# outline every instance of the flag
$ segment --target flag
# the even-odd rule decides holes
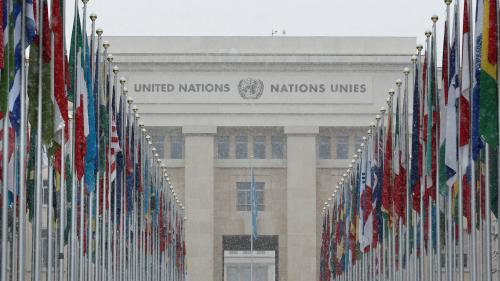
[[[362,171],[362,179],[364,173],[365,181],[361,180],[360,191],[361,200],[360,207],[360,220],[361,218],[360,226],[361,230],[360,233],[360,246],[362,251],[365,252],[369,250],[369,246],[373,243],[373,233],[374,223],[373,214],[374,206],[372,198],[373,194],[372,190],[374,186],[374,179],[375,181],[373,170],[374,161],[373,154],[373,135],[370,137],[363,156]]]
[[[9,84],[10,69],[11,61],[13,66],[13,59],[14,57],[10,47],[13,44],[10,44],[12,24],[10,20],[10,1],[2,0],[2,28],[1,47],[1,51],[0,56],[2,57],[1,66],[0,89],[4,94],[0,96],[0,111],[4,116],[8,109],[8,95],[4,93],[8,93],[10,85]]]
[[[88,89],[85,77],[85,70],[83,52],[83,39],[78,8],[76,6],[74,19],[70,55],[70,67],[71,87],[68,93],[69,100],[75,103],[74,123],[75,147],[74,159],[76,175],[79,181],[82,179],[84,175],[86,146],[87,145],[86,140],[89,134],[88,111]]]
[[[51,62],[52,58],[51,41],[51,29],[49,20],[48,5],[47,1],[43,0],[43,30],[39,30],[35,36],[32,44],[30,48],[30,59],[28,77],[28,95],[29,99],[28,114],[28,119],[32,130],[36,130],[38,121],[38,98],[39,88],[41,88],[42,94],[42,103],[41,107],[42,111],[42,144],[49,148],[51,149],[54,140],[54,114],[53,116],[54,106],[51,94]],[[42,46],[42,61],[39,60],[40,50],[40,46]],[[41,70],[42,84],[39,84],[39,76]],[[52,153],[52,149],[47,150]]]
[[[87,103],[83,105],[84,115],[84,129],[86,137],[85,165],[85,183],[89,192],[91,193],[95,190],[96,178],[95,178],[97,170],[97,157],[98,149],[97,144],[96,121],[97,112],[95,106],[95,102],[98,96],[94,89],[92,82],[92,77],[90,60],[91,61],[89,44],[85,26],[83,26],[82,38],[85,50],[84,57],[82,53],[83,63],[83,68],[84,80],[82,84],[78,80],[78,84],[83,91],[83,95],[87,95],[87,100],[83,99]]]
[[[25,48],[32,44],[35,34],[35,21],[33,0],[26,0],[26,15],[23,15],[23,0],[13,0],[12,18],[14,23],[12,40],[13,48],[9,51],[13,51],[13,72],[11,72],[12,77],[8,99],[8,103],[10,115],[9,115],[11,123],[15,130],[19,132],[20,126],[20,97],[22,85],[21,84],[21,68],[24,63],[23,58],[23,52],[26,52],[22,48],[21,40],[22,18],[24,17],[26,22],[25,29]]]
[[[471,120],[470,108],[471,88],[471,53],[470,46],[472,45],[471,26],[469,11],[469,0],[464,0],[463,34],[462,65],[460,96],[459,99],[459,154],[459,160],[461,165],[462,179],[458,179],[462,181],[463,195],[464,216],[467,218],[467,228],[470,233],[471,230],[471,199],[470,164],[469,157],[470,159],[469,149],[471,134],[470,130]]]
[[[52,30],[54,38],[53,48],[54,88],[53,98],[54,106],[54,131],[57,133],[64,130],[65,140],[69,139],[68,127],[69,129],[68,120],[68,100],[66,94],[66,81],[67,75],[65,47],[64,40],[63,14],[62,8],[64,0],[56,0],[52,2]],[[58,140],[61,138],[55,138]]]
[[[456,3],[454,13],[454,20],[452,36],[452,43],[450,51],[449,66],[450,79],[449,83],[446,107],[446,144],[445,142],[446,150],[445,154],[446,180],[447,186],[451,189],[456,182],[458,177],[458,151],[457,138],[458,134],[457,123],[457,100],[460,96],[460,67],[459,50],[460,46],[459,21],[459,12],[458,3]]]
[[[421,99],[420,90],[420,71],[418,64],[415,64],[414,75],[413,107],[412,126],[412,144],[411,173],[411,178],[410,185],[412,189],[412,195],[413,209],[418,212],[420,212],[420,190],[421,168],[421,131],[421,107],[420,103]]]
[[[251,183],[250,185],[251,191],[252,221],[252,238],[255,240],[259,239],[258,238],[258,228],[257,221],[258,211],[257,198],[256,185],[254,171],[252,167],[251,172]]]
[[[392,116],[392,107],[389,108],[388,115],[388,124],[385,149],[384,164],[384,168],[382,188],[382,211],[386,217],[388,223],[391,225],[392,221],[392,215],[393,193],[393,166],[393,147],[392,149],[393,143],[392,126],[393,121]]]
[[[395,127],[394,140],[393,163],[394,174],[393,193],[393,202],[395,214],[404,222],[406,219],[405,208],[406,210],[406,178],[404,168],[403,157],[404,136],[403,138],[402,127],[404,122],[401,121],[401,99],[400,92],[398,92],[396,102]]]
[[[490,172],[491,185],[491,199],[493,210],[498,218],[496,207],[496,202],[498,194],[497,185],[497,180],[498,176],[497,171],[498,160],[495,153],[498,149],[498,135],[499,131],[498,122],[498,91],[497,70],[498,60],[497,56],[498,52],[497,16],[497,2],[494,0],[485,0],[483,17],[482,30],[481,65],[479,104],[479,132],[486,143],[488,143],[492,152],[490,156],[492,166],[489,168]]]

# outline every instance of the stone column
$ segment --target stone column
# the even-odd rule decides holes
[[[183,127],[183,133],[185,137],[185,204],[187,216],[186,229],[186,244],[189,245],[187,252],[187,265],[189,269],[189,280],[199,280],[210,281],[214,280],[214,139],[217,129],[216,127],[193,127]]]
[[[316,280],[317,269],[316,216],[316,194],[317,176],[316,137],[319,132],[319,127],[285,127],[285,133],[287,136],[287,234],[287,271],[288,281],[303,281]]]

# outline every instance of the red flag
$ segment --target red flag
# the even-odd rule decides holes
[[[389,224],[391,224],[392,214],[392,206],[393,200],[392,196],[393,188],[393,181],[392,177],[393,173],[392,168],[392,154],[393,156],[392,147],[393,142],[392,131],[392,113],[389,109],[388,118],[388,125],[386,142],[386,146],[384,158],[384,174],[382,186],[382,212],[387,215]]]
[[[63,25],[61,0],[52,1],[52,30],[54,37],[54,93],[54,98],[56,105],[55,107],[56,111],[55,117],[56,117],[55,127],[56,131],[61,130],[64,125],[65,140],[69,140],[68,127],[68,103],[66,93],[66,83],[69,79],[66,54],[64,43]],[[44,36],[46,38],[50,38],[50,36]],[[44,51],[46,49],[44,43]]]

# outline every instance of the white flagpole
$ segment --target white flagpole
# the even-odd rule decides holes
[[[405,81],[404,79],[405,87],[404,91],[403,104],[404,108],[402,121],[405,129],[404,136],[405,160],[404,165],[406,173],[406,180],[405,184],[406,192],[406,224],[405,231],[406,229],[405,242],[406,249],[405,251],[406,255],[405,258],[406,262],[406,266],[405,277],[406,281],[410,281],[410,231],[411,227],[410,220],[411,220],[410,215],[411,210],[410,207],[410,180],[409,157],[409,138],[410,134],[408,126],[408,122],[409,97],[408,98],[409,90],[409,78],[410,70],[406,67],[403,72],[405,76]]]
[[[35,227],[34,262],[34,269],[35,267],[34,275],[35,281],[39,281],[41,276],[41,271],[40,258],[42,249],[41,240],[42,214],[41,215],[42,207],[42,190],[43,186],[42,169],[42,125],[42,100],[43,102],[42,95],[43,95],[42,88],[42,75],[43,67],[42,69],[43,39],[43,8],[44,4],[43,1],[39,1],[38,11],[39,27],[38,35],[39,37],[39,54],[38,61],[39,59],[38,72],[38,98],[37,127],[36,160],[36,173],[35,177],[36,181],[35,200],[36,200],[35,207]]]
[[[113,275],[113,281],[117,281],[119,280],[117,272],[117,265],[118,251],[117,244],[118,228],[119,226],[117,222],[117,203],[118,205],[117,196],[117,181],[119,180],[118,174],[113,183],[113,191],[114,189],[113,202],[114,202],[112,210],[113,214],[113,239],[112,243],[113,247],[112,254],[113,252],[113,258],[112,262],[113,272],[112,277]],[[114,87],[116,94],[113,98],[115,100],[112,102],[116,102],[116,96],[118,96],[117,76],[119,69],[116,65],[113,68],[113,81]],[[123,149],[123,147],[120,148]]]
[[[491,207],[490,196],[491,198],[490,189],[490,149],[489,144],[485,142],[486,165],[485,186],[484,185],[485,191],[485,199],[486,227],[486,281],[492,281],[492,254],[493,254],[491,242]]]
[[[26,174],[25,163],[24,161],[26,157],[26,132],[27,128],[26,119],[26,68],[25,61],[26,57],[24,52],[21,52],[21,125],[19,145],[19,155],[21,166],[19,170],[19,228],[18,251],[19,266],[18,281],[24,281],[24,271],[25,257],[24,253],[25,247],[25,234],[26,226],[25,222],[26,208]],[[21,27],[21,49],[24,50],[25,46],[26,29]],[[26,1],[22,1],[22,14],[26,15]],[[8,110],[6,111],[4,123],[4,131],[7,127],[5,121],[8,120]],[[4,133],[4,151],[7,151],[5,144],[9,138],[5,138],[5,131]],[[22,26],[26,26],[26,18],[22,16]],[[2,274],[0,279],[5,280],[3,270],[4,267],[2,265]],[[4,225],[2,225],[2,229],[6,229]],[[4,179],[6,179],[6,174],[4,174]],[[5,245],[3,239],[2,241],[3,245]],[[6,260],[3,257],[2,255],[2,260]],[[4,168],[6,166],[4,161]],[[3,201],[5,207],[5,200],[4,202]]]
[[[422,281],[424,280],[425,272],[425,256],[424,233],[424,225],[425,213],[423,199],[424,195],[425,183],[421,176],[420,185],[420,197],[419,201],[420,209],[420,272],[420,276],[419,280]],[[417,48],[418,54],[418,67],[421,73],[423,73],[422,58],[422,54],[423,46],[418,44]],[[423,96],[423,86],[421,82],[423,80],[418,76],[418,80],[421,86],[419,89],[420,98],[421,104],[422,109],[424,106],[425,100]],[[422,163],[425,163],[425,154],[422,148],[420,152],[423,160]],[[423,124],[424,116],[423,111],[420,117],[421,124]],[[424,137],[425,136],[421,136],[421,142]]]
[[[48,241],[47,245],[48,249],[47,254],[48,252],[47,271],[47,281],[53,281],[53,255],[54,251],[53,246],[53,232],[52,228],[54,216],[53,209],[53,162],[54,160],[52,156],[50,160],[49,158],[48,183],[48,218],[47,222],[48,228]]]

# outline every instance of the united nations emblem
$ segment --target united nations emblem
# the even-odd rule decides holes
[[[260,98],[262,96],[264,88],[264,84],[262,80],[258,79],[251,78],[241,79],[238,85],[238,88],[240,96],[244,99],[251,99],[255,100]]]

